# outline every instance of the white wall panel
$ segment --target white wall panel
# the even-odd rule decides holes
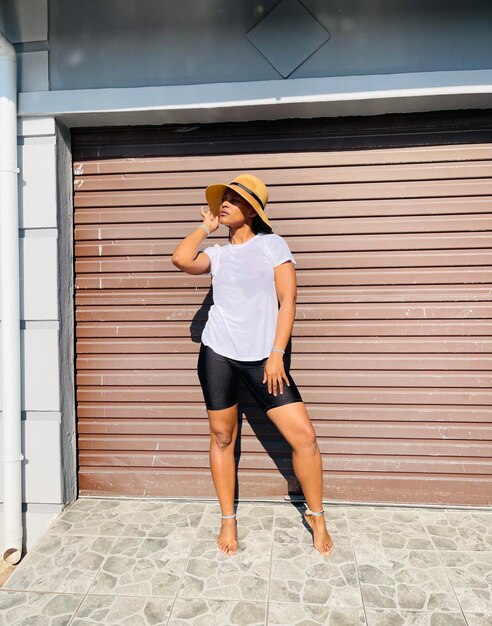
[[[39,328],[29,328],[21,331],[21,365],[23,373],[21,380],[21,411],[58,411],[60,406],[59,393],[58,337],[58,330],[54,328],[45,329]],[[3,407],[3,381],[0,375],[0,402]],[[0,327],[0,350],[3,342],[2,329]],[[0,359],[0,374],[2,374],[3,367]]]
[[[19,187],[19,228],[56,227],[56,156],[54,144],[32,144],[28,143],[18,147],[18,165],[20,172],[18,181]]]
[[[55,140],[54,136],[55,134],[55,121],[53,117],[38,117],[34,118],[26,117],[18,117],[17,124],[17,133],[19,138],[25,138],[45,136],[52,136],[52,144]]]
[[[34,504],[27,504],[22,514],[25,542],[26,540],[27,550],[29,550],[45,531],[50,524],[56,519],[63,507],[61,504]],[[3,504],[0,503],[0,536],[3,536]]]
[[[36,503],[59,503],[61,498],[60,447],[60,425],[58,420],[34,419],[22,420],[22,448],[24,456],[23,464],[23,502]],[[0,463],[0,499],[3,503],[3,469]]]
[[[59,395],[58,335],[58,329],[27,329],[22,334],[23,340],[24,372],[22,408],[28,411],[58,411],[60,406]]]
[[[23,269],[21,281],[21,318],[25,320],[56,320],[58,316],[57,291],[57,244],[56,231],[48,231],[49,236],[36,237],[28,236],[20,239],[20,256]]]

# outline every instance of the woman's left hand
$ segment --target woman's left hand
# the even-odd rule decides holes
[[[277,388],[279,388],[282,395],[283,391],[283,379],[290,387],[290,382],[285,372],[283,358],[283,354],[279,352],[275,352],[270,355],[265,364],[263,383],[268,382],[268,392],[271,393],[273,388],[274,395],[277,396]]]

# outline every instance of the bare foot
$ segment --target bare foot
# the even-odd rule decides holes
[[[326,521],[324,515],[320,516],[314,516],[308,515],[304,511],[304,518],[313,531],[314,537],[313,546],[324,556],[328,556],[332,551],[334,544],[332,539],[326,528]]]
[[[216,543],[219,549],[224,553],[230,555],[234,554],[238,548],[237,533],[236,518],[221,519],[221,529]]]

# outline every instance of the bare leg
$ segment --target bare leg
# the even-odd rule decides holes
[[[314,429],[303,402],[295,402],[286,405],[269,409],[266,414],[271,419],[288,442],[292,447],[292,454],[293,468],[296,476],[301,484],[308,507],[314,512],[322,511],[323,476],[322,471],[322,460]],[[314,538],[314,547],[326,556],[330,553],[333,547],[333,542],[326,528],[325,515],[319,516],[305,516],[306,521],[313,530]]]
[[[236,469],[235,465],[234,450],[238,429],[237,403],[232,407],[222,410],[208,410],[210,430],[210,443],[209,456],[211,472],[221,509],[222,515],[232,515],[234,511],[234,497]],[[221,519],[221,528],[217,542],[219,548],[223,553],[232,554],[238,549],[236,518]]]

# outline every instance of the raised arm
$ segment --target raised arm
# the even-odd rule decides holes
[[[208,255],[202,252],[197,254],[198,249],[203,240],[207,237],[206,230],[200,226],[188,235],[178,244],[173,253],[172,262],[177,268],[190,274],[203,274],[210,271],[210,259]],[[219,218],[213,216],[210,210],[206,213],[201,206],[200,211],[203,218],[203,224],[209,229],[210,233],[214,232],[219,226]]]

